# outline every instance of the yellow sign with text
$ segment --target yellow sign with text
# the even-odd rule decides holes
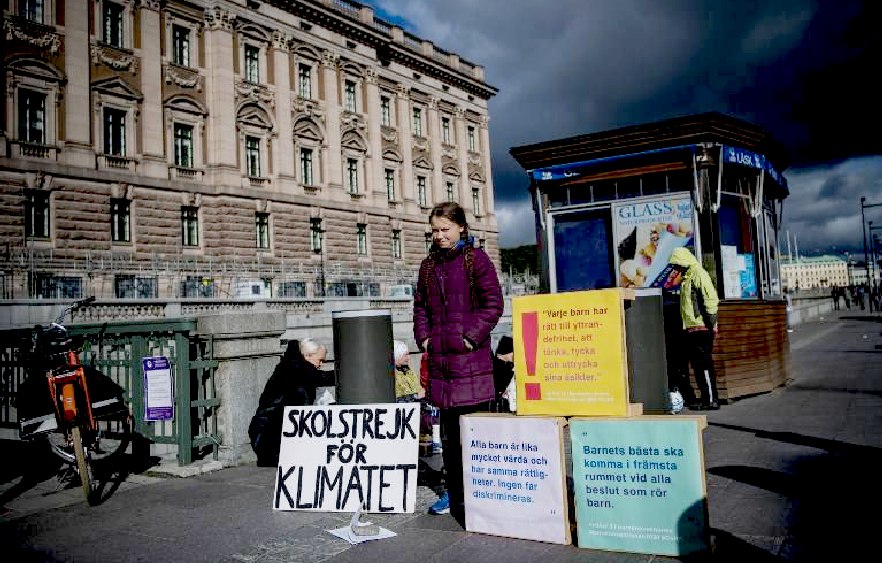
[[[628,406],[628,384],[622,289],[609,289],[526,296],[513,298],[513,333],[518,415],[547,415],[626,416]]]

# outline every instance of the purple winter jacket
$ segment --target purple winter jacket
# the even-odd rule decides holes
[[[426,271],[431,266],[428,258],[423,261],[414,298],[414,337],[419,347],[429,338],[427,348],[429,375],[428,399],[435,405],[442,408],[471,405],[489,401],[495,398],[490,334],[502,314],[504,305],[501,289],[494,266],[485,252],[480,249],[473,249],[473,281],[475,306],[473,310],[463,248],[456,248],[446,252],[434,252],[432,272]],[[467,339],[473,346],[472,352],[466,349],[462,338]]]

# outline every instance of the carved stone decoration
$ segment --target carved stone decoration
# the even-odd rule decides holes
[[[455,175],[459,176],[459,173],[456,158],[451,158],[445,155],[442,155],[442,168],[446,171],[452,168],[457,170]]]
[[[309,100],[297,97],[296,97],[291,100],[291,109],[294,114],[299,117],[306,117],[313,118],[323,123],[325,119],[324,113],[321,108],[320,104],[313,100]]]
[[[385,142],[397,145],[399,137],[397,129],[387,126],[381,126],[381,139]]]
[[[442,156],[451,159],[456,159],[456,148],[450,145],[444,144],[442,147]]]
[[[403,85],[397,85],[395,89],[396,95],[400,98],[407,100],[410,96],[410,88]]]
[[[480,153],[471,151],[469,151],[468,154],[468,163],[471,164],[481,164],[482,159]]]
[[[483,182],[485,178],[483,170],[483,166],[469,162],[467,168],[468,177],[472,180]]]
[[[51,191],[53,176],[45,174],[41,169],[34,172],[25,172],[25,183],[28,189],[35,190],[46,190]]]
[[[42,26],[30,25],[23,24],[7,18],[3,24],[7,40],[15,39],[43,49],[48,49],[50,53],[55,54],[59,51],[61,44],[61,40],[59,35],[50,29]]]
[[[419,152],[429,154],[429,146],[428,139],[421,137],[413,137],[413,148],[416,155],[418,150]]]
[[[140,0],[140,4],[143,9],[148,9],[158,11],[161,9],[161,4],[160,0]]]
[[[377,84],[379,75],[377,69],[373,67],[367,67],[364,71],[364,77],[366,82],[372,84]]]
[[[323,50],[322,55],[321,64],[326,67],[332,68],[336,68],[338,64],[339,60],[339,55],[329,50]]]
[[[133,73],[137,73],[137,58],[133,55],[127,54],[110,47],[102,45],[94,44],[90,47],[91,60],[93,64],[98,64],[102,63],[117,71],[128,71]]]
[[[291,43],[291,37],[279,31],[274,31],[273,33],[272,44],[274,49],[285,52],[289,52],[290,47]]]
[[[389,160],[400,163],[403,159],[400,154],[398,144],[390,143],[384,140],[382,143],[382,154],[384,159]]]
[[[218,8],[212,8],[205,11],[205,19],[206,27],[210,30],[224,30],[231,31],[235,17],[228,11]]]
[[[163,75],[166,84],[174,84],[182,88],[194,88],[199,92],[203,90],[204,78],[197,72],[190,71],[186,69],[169,64],[163,65]]]
[[[349,130],[354,130],[362,132],[366,132],[366,124],[364,118],[357,114],[351,112],[343,111],[340,118],[341,128],[341,132]]]
[[[237,102],[250,101],[258,102],[266,104],[274,109],[275,97],[271,91],[265,87],[261,85],[250,83],[241,80],[236,83],[235,87]]]

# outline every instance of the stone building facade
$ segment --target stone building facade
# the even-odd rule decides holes
[[[0,233],[3,298],[72,298],[93,294],[100,298],[253,297],[311,297],[325,295],[383,295],[390,285],[414,282],[416,268],[427,250],[427,211],[438,201],[457,200],[466,208],[473,235],[499,264],[491,173],[487,102],[497,91],[485,82],[484,69],[376,17],[372,9],[350,0],[7,0],[4,12],[2,62],[7,94],[0,135]]]

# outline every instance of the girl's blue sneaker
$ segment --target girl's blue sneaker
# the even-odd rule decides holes
[[[433,505],[429,509],[429,514],[438,515],[448,514],[450,511],[450,504],[448,492],[445,491]]]

